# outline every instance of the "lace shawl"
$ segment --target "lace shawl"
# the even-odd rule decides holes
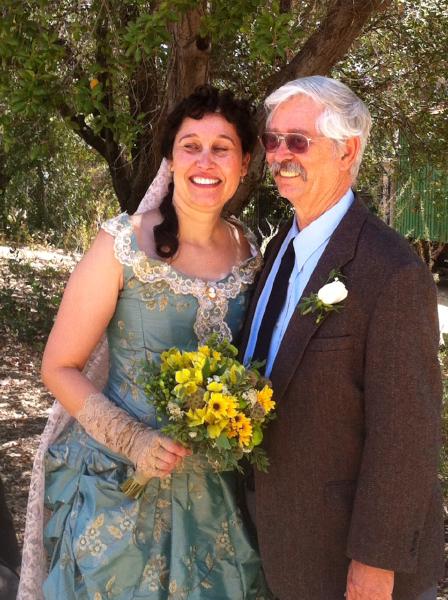
[[[45,517],[44,501],[45,481],[45,471],[44,460],[46,451],[73,419],[60,403],[56,400],[53,404],[34,459],[29,491],[22,558],[21,574],[18,592],[17,600],[43,600],[42,586],[47,574],[47,562],[43,539],[43,533]],[[83,371],[86,376],[100,389],[104,388],[107,378],[109,365],[107,339],[103,336],[91,356]]]

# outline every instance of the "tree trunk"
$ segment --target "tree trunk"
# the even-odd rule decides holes
[[[210,40],[203,38],[199,35],[200,22],[205,10],[202,6],[188,12],[177,22],[172,26],[172,52],[168,72],[165,97],[156,122],[151,132],[151,140],[144,147],[140,155],[137,168],[132,183],[132,188],[126,208],[131,215],[135,211],[149,184],[155,175],[162,158],[160,150],[161,140],[166,115],[180,100],[193,92],[196,87],[208,81],[209,75],[209,64],[211,45]]]

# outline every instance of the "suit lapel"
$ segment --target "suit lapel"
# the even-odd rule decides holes
[[[334,232],[311,277],[301,297],[307,297],[312,293],[316,293],[325,284],[332,269],[339,270],[352,259],[355,253],[359,235],[363,224],[369,213],[367,208],[357,198]],[[316,316],[312,314],[304,316],[296,309],[291,318],[274,362],[271,375],[276,401],[278,402],[283,395],[293,375],[300,363],[309,342],[319,327],[316,323]],[[346,287],[350,288],[349,280]]]

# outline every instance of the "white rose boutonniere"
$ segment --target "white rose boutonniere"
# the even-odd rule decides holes
[[[311,313],[317,313],[316,324],[320,324],[330,312],[336,312],[342,308],[342,302],[348,297],[348,291],[342,280],[343,276],[339,271],[333,270],[329,276],[326,284],[320,288],[317,294],[313,293],[308,297],[302,298],[298,306],[299,311],[303,316]]]
[[[343,282],[336,277],[333,282],[325,284],[318,292],[317,297],[325,304],[329,305],[333,305],[342,302],[347,297],[348,293],[347,289]]]

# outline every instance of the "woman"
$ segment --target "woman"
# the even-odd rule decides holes
[[[132,217],[124,214],[104,224],[95,242],[70,279],[43,357],[43,380],[75,420],[48,450],[46,461],[46,503],[53,513],[45,530],[46,544],[51,557],[50,571],[43,588],[46,600],[157,599],[259,599],[268,597],[257,554],[236,509],[234,472],[214,473],[206,462],[191,456],[185,448],[159,433],[155,414],[137,381],[142,359],[158,362],[161,352],[172,346],[191,350],[214,333],[234,340],[240,329],[260,257],[238,223],[220,218],[221,211],[246,173],[255,134],[247,104],[205,86],[186,99],[169,115],[162,149],[174,178],[160,207]],[[106,327],[109,342],[111,366],[103,393],[80,372]],[[135,502],[122,494],[119,487],[134,468],[150,479],[142,498]]]

